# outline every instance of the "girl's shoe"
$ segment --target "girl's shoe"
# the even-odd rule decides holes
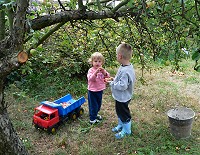
[[[92,125],[100,122],[98,119],[96,119],[92,121],[90,119],[90,124]]]
[[[98,121],[102,120],[102,116],[98,114],[97,116],[97,120],[100,120]]]

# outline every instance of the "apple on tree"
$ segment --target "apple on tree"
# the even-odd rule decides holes
[[[155,1],[146,1],[147,7],[147,8],[151,8],[155,6]]]
[[[37,51],[36,49],[31,49],[30,52],[31,55],[36,55]]]

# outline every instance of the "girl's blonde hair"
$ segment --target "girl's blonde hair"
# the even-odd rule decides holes
[[[92,65],[93,60],[95,59],[99,59],[103,62],[101,63],[104,64],[105,60],[104,56],[100,53],[98,52],[96,52],[92,54],[88,61],[90,65],[91,63]]]

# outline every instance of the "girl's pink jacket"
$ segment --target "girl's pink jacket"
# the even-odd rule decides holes
[[[106,83],[105,85],[104,79],[110,77],[110,75],[106,70],[106,75],[105,77],[102,73],[98,73],[96,77],[94,74],[96,70],[93,66],[92,69],[91,67],[88,71],[87,77],[88,81],[88,90],[95,92],[104,90],[106,87]]]

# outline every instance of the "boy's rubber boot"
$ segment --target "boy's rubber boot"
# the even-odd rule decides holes
[[[120,132],[122,129],[122,124],[123,124],[121,120],[120,119],[119,117],[118,119],[118,125],[116,127],[112,128],[112,132]]]
[[[122,126],[122,131],[118,132],[120,133],[115,134],[116,139],[120,139],[127,135],[130,135],[131,133],[131,121],[127,123],[123,123],[122,125],[123,127]]]

